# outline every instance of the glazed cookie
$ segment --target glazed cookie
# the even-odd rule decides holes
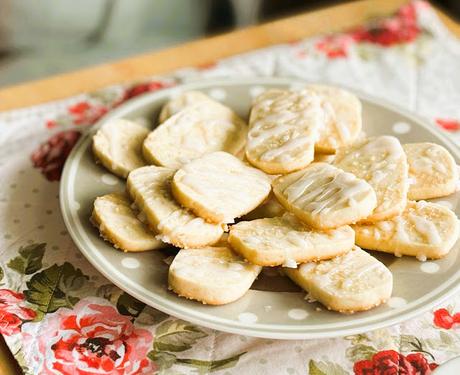
[[[361,115],[362,109],[361,103],[357,97],[350,92],[340,88],[321,85],[309,85],[308,87],[314,91],[320,98],[324,116],[324,123],[319,129],[319,138],[315,145],[315,149],[317,152],[334,154],[338,148],[350,145],[355,142],[359,135],[362,127]]]
[[[332,164],[335,158],[335,155],[331,154],[315,154],[313,162],[323,162],[325,163]]]
[[[235,254],[227,247],[208,247],[189,251],[181,249],[174,259],[169,269],[168,280],[169,288],[182,297],[199,301],[204,304],[217,305],[223,305],[234,301],[242,297],[249,289],[261,270],[260,266],[254,265],[246,262],[241,258]]]
[[[248,136],[246,147],[246,157],[251,164],[267,173],[274,174],[288,173],[306,167],[314,158],[314,145],[317,139],[322,117],[322,113],[319,98],[312,90],[292,91],[271,89],[257,97],[251,111]]]
[[[163,242],[155,238],[155,234],[144,224],[137,218],[137,214],[131,207],[131,203],[128,197],[122,193],[112,193],[96,198],[91,218],[92,223],[97,227],[102,237],[113,244],[115,248],[131,252],[143,251],[156,249],[166,246]]]
[[[234,219],[248,213],[263,202],[271,191],[270,180],[264,173],[257,169],[249,166],[234,156],[224,152],[216,152],[204,156],[189,163],[178,170],[174,176],[172,186],[172,192],[177,201],[191,210],[197,215],[211,222],[220,223],[233,223]]]
[[[111,172],[123,178],[127,177],[130,171],[145,165],[142,155],[142,145],[149,132],[146,128],[134,122],[123,119],[116,119],[108,122],[104,123],[93,137],[93,144],[92,146],[93,152],[97,159],[107,169]]]
[[[401,215],[382,221],[370,224],[354,225],[357,245],[367,249],[391,253],[397,256],[406,255],[415,256],[420,260],[437,259],[446,255],[457,241],[459,234],[459,224],[456,215],[446,207],[433,203],[423,201],[415,202],[409,201],[405,210]]]
[[[297,284],[308,292],[309,296],[325,305],[328,309],[345,313],[352,313],[367,310],[386,302],[391,296],[393,285],[393,275],[385,265],[356,246],[352,251],[332,259],[319,262],[311,262],[300,265],[298,269],[285,269],[285,273]]]
[[[172,98],[163,106],[159,116],[159,122],[161,123],[165,121],[170,117],[174,115],[179,112],[185,108],[195,104],[214,100],[209,97],[200,91],[188,91],[181,94],[177,96]]]
[[[415,200],[427,199],[445,196],[454,193],[459,176],[457,166],[453,157],[445,148],[439,145],[431,143],[410,143],[402,146],[407,156],[407,160],[409,167],[409,183],[408,199]]]
[[[219,224],[212,224],[206,222],[180,206],[174,199],[170,191],[171,183],[175,170],[163,167],[147,166],[134,170],[129,174],[127,182],[127,189],[131,197],[137,206],[145,216],[146,220],[152,229],[159,233],[158,238],[165,242],[169,243],[181,248],[195,248],[209,245],[217,242],[223,233],[223,226]]]
[[[298,263],[327,259],[341,255],[353,248],[354,244],[354,232],[348,225],[334,229],[323,231],[308,228],[305,224],[301,222],[292,214],[286,214],[281,217],[269,218],[240,222],[231,227],[228,240],[232,248],[251,263],[263,266],[274,266],[281,265],[296,268]]]
[[[216,151],[225,151],[236,155],[244,147],[247,131],[247,125],[230,109],[215,101],[204,101],[187,107],[166,120],[150,133],[145,140],[143,146],[143,154],[146,160],[153,164],[173,168],[178,168],[187,163],[206,154]]]
[[[286,211],[273,194],[272,192],[268,197],[263,203],[247,214],[241,217],[242,220],[249,221],[257,219],[277,217],[278,216],[282,216]]]
[[[319,229],[335,228],[344,225],[356,222],[368,216],[376,206],[376,196],[370,185],[365,181],[326,163],[313,163],[304,169],[278,178],[272,183],[274,194],[282,205],[304,222],[313,227]]]
[[[381,137],[369,138],[352,146],[340,149],[337,154],[334,163],[339,168],[352,173],[359,178],[366,180],[373,188],[377,197],[377,205],[372,214],[366,218],[366,222],[371,222],[383,220],[399,214],[403,211],[406,205],[408,188],[409,188],[407,159],[403,149],[397,138],[390,136],[379,136]]]

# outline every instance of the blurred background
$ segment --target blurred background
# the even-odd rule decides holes
[[[137,0],[41,0],[37,1],[23,0],[0,0],[0,87],[68,71],[170,46],[191,40],[274,19],[344,2],[331,0]],[[460,18],[460,0],[438,0],[432,2],[456,18]]]

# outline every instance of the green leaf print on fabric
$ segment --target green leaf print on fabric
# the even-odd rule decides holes
[[[196,342],[198,340],[207,336],[207,334],[197,327],[190,324],[190,323],[180,320],[171,320],[163,323],[156,329],[155,336],[154,349],[159,352],[162,351],[181,352],[190,349]]]
[[[67,307],[72,308],[80,299],[78,292],[84,285],[89,280],[88,276],[84,275],[80,269],[76,269],[70,263],[66,262],[60,266],[56,264],[34,275],[27,283],[28,289],[24,291],[27,301],[38,306],[37,313],[39,313],[37,320],[41,319],[44,314],[53,312],[62,307]]]
[[[168,369],[172,367],[177,361],[177,357],[173,354],[166,352],[158,352],[154,350],[153,350],[148,353],[147,357],[151,360],[159,367],[160,371],[163,371]]]
[[[155,335],[155,340],[153,344],[153,350],[149,352],[148,356],[160,369],[159,374],[167,374],[176,373],[170,368],[175,365],[192,367],[195,368],[198,374],[206,374],[216,371],[235,366],[239,359],[246,351],[227,358],[216,360],[204,360],[189,358],[178,358],[176,353],[191,349],[198,340],[208,336],[209,335],[199,328],[187,322],[180,320],[169,320],[159,325],[156,330]]]
[[[315,362],[314,360],[310,360],[309,363],[309,375],[348,375],[348,372],[345,370],[338,364],[326,361],[321,361]]]
[[[435,359],[434,355],[428,351],[427,345],[424,340],[413,335],[402,335],[399,337],[400,343],[400,352],[416,352],[423,353],[434,361]]]
[[[146,306],[146,305],[128,294],[123,292],[118,299],[116,305],[118,312],[123,315],[133,316],[131,317],[137,318]]]
[[[4,276],[4,272],[2,268],[0,266],[0,282],[2,280]]]
[[[221,370],[228,368],[234,367],[242,355],[246,354],[246,352],[243,352],[231,357],[220,360],[211,360],[211,361],[191,359],[177,359],[177,363],[188,366],[195,367],[198,371],[199,374],[207,374],[210,372]]]
[[[24,247],[20,247],[18,256],[10,260],[7,266],[12,269],[21,274],[29,275],[36,272],[42,268],[42,261],[45,251],[46,247],[46,243],[35,243]]]
[[[372,358],[373,355],[377,353],[377,350],[372,346],[364,344],[357,344],[347,348],[346,353],[347,359],[348,357],[350,361],[355,362],[360,360],[364,360]]]
[[[237,363],[240,357],[247,352],[243,352],[238,354],[224,359],[207,361],[207,360],[177,358],[174,354],[162,351],[153,350],[148,354],[148,358],[154,362],[160,368],[160,374],[170,374],[170,371],[166,372],[165,371],[176,365],[186,366],[195,368],[198,374],[208,374],[212,372],[234,367]],[[342,375],[342,373],[337,373],[337,375]]]

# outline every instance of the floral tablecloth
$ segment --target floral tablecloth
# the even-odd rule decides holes
[[[69,238],[60,214],[58,200],[59,179],[64,160],[83,131],[112,108],[144,92],[159,90],[182,82],[206,78],[236,76],[286,76],[345,85],[397,103],[423,116],[460,143],[460,44],[444,27],[426,2],[416,1],[404,6],[392,17],[343,33],[294,41],[226,59],[204,66],[182,69],[169,76],[157,77],[129,86],[118,86],[44,105],[0,114],[0,167],[1,183],[0,196],[0,332],[26,374],[222,374],[309,374],[313,375],[372,374],[428,374],[439,364],[460,353],[460,296],[413,320],[390,328],[342,338],[323,340],[281,341],[253,338],[214,331],[170,317],[139,302],[104,279],[82,256]]]

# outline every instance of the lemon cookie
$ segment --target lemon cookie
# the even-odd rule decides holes
[[[177,201],[199,216],[216,223],[233,223],[234,219],[248,213],[263,202],[271,191],[270,180],[263,172],[244,163],[234,156],[224,152],[216,152],[204,156],[189,163],[178,170],[174,176],[172,186],[172,192]]]
[[[439,145],[431,143],[409,143],[402,146],[406,154],[409,167],[409,183],[408,199],[415,200],[427,199],[445,196],[454,193],[456,189],[456,185],[459,178],[457,166],[453,157],[445,148]]]
[[[317,139],[322,115],[319,97],[311,90],[293,91],[272,89],[265,92],[256,98],[250,114],[249,129],[246,147],[246,157],[250,163],[267,173],[274,174],[288,173],[306,167],[314,158],[314,145]]]
[[[324,117],[323,124],[319,129],[319,138],[315,145],[315,151],[323,153],[335,153],[338,148],[352,144],[358,137],[362,128],[362,122],[361,117],[362,108],[361,103],[357,97],[350,92],[340,88],[321,85],[309,85],[308,87],[314,91],[320,98]]]
[[[382,221],[370,224],[354,225],[357,245],[367,249],[391,253],[397,256],[406,255],[415,256],[420,260],[437,259],[446,255],[457,241],[459,234],[459,224],[456,215],[446,207],[433,203],[423,201],[415,202],[409,201],[405,210],[401,215]]]
[[[159,116],[159,122],[161,123],[165,121],[170,117],[174,115],[179,112],[185,108],[195,104],[214,100],[209,97],[200,91],[188,91],[172,98],[163,106]]]
[[[313,162],[322,162],[332,164],[335,158],[335,155],[331,154],[315,154]]]
[[[207,223],[201,218],[181,207],[174,199],[170,191],[171,183],[175,170],[163,167],[147,166],[134,170],[129,174],[127,182],[127,189],[134,202],[144,215],[151,228],[159,233],[158,238],[165,242],[169,243],[181,248],[193,248],[205,246],[217,242],[223,233],[223,225]]]
[[[247,125],[230,109],[219,103],[212,101],[205,101],[187,107],[169,118],[150,133],[145,140],[143,146],[143,154],[146,160],[153,164],[173,168],[178,168],[187,163],[206,154],[216,151],[225,151],[236,155],[244,147],[247,131]]]
[[[333,228],[356,222],[368,216],[376,206],[376,196],[370,185],[365,181],[326,163],[313,163],[304,169],[278,178],[272,183],[274,194],[282,205],[304,222],[315,228],[322,229]]]
[[[180,296],[199,301],[205,304],[216,305],[223,305],[234,301],[242,297],[249,289],[261,270],[260,266],[254,265],[246,262],[227,247],[208,247],[188,251],[182,249],[175,257],[169,269],[168,280],[170,290],[171,289]]]
[[[399,214],[404,210],[407,200],[407,194],[409,186],[407,158],[399,141],[395,137],[389,136],[381,136],[379,137],[369,138],[352,146],[343,148],[339,150],[335,158],[334,165],[365,180],[371,185],[375,192],[377,197],[377,205],[372,214],[365,220],[372,222],[382,220]]]
[[[242,220],[248,221],[257,219],[277,217],[278,216],[282,216],[286,211],[273,194],[274,193],[270,193],[267,199],[261,204],[253,210],[247,214],[241,217]]]
[[[231,227],[228,240],[232,248],[251,263],[263,266],[273,266],[282,265],[286,267],[296,267],[298,263],[303,263],[316,260],[327,259],[340,255],[352,249],[354,245],[354,232],[349,225],[324,231],[319,231],[308,227],[291,214],[286,214],[281,217],[259,219],[251,221],[239,222]]]
[[[94,155],[101,164],[111,172],[125,179],[129,172],[146,164],[142,156],[142,145],[149,132],[146,128],[134,122],[123,119],[116,119],[104,123],[93,137],[93,143],[92,147]]]
[[[391,296],[393,285],[393,275],[385,265],[356,246],[352,251],[329,260],[301,264],[298,269],[285,269],[285,273],[297,284],[308,292],[311,297],[325,305],[328,309],[338,311],[342,313],[352,313],[367,310],[386,302]]]
[[[155,234],[143,223],[137,218],[137,214],[131,207],[131,202],[125,194],[121,193],[112,193],[96,198],[91,218],[91,220],[98,229],[102,237],[113,244],[117,248],[122,250],[131,252],[151,250],[160,248],[166,246],[163,242],[155,238]]]

